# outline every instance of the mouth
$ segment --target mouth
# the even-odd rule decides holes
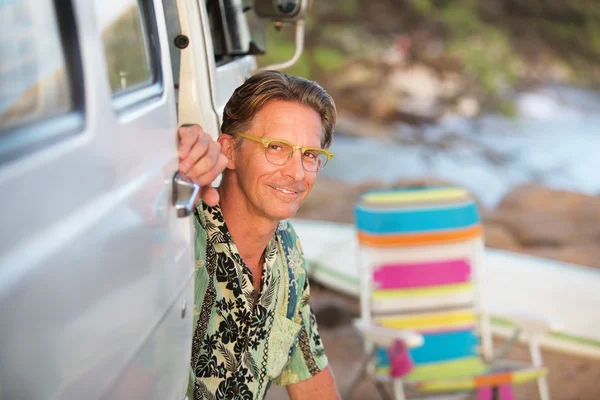
[[[278,186],[271,186],[273,189],[284,194],[293,196],[298,195],[298,191],[291,189]]]

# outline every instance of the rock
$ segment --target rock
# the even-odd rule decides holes
[[[593,267],[600,268],[600,247],[599,242],[592,242],[588,243],[582,243],[563,247],[558,252],[558,259],[561,261]]]
[[[452,185],[452,183],[445,179],[433,177],[421,177],[419,178],[405,179],[401,179],[396,181],[389,186],[392,188],[405,188],[414,187],[437,186]]]
[[[600,200],[596,197],[578,193],[552,189],[537,185],[528,185],[516,188],[505,197],[494,212],[487,216],[487,220],[502,224],[513,233],[521,245],[530,247],[559,246],[588,242],[600,243]]]
[[[334,90],[354,89],[366,87],[371,87],[373,83],[381,79],[381,73],[377,68],[358,62],[353,62],[346,67],[343,74],[337,75],[335,80],[331,84]]]
[[[497,208],[499,210],[534,210],[549,213],[562,213],[571,211],[575,208],[585,205],[589,206],[590,202],[598,203],[595,205],[600,208],[600,199],[594,197],[579,193],[548,188],[540,185],[524,185],[515,188],[502,199]]]
[[[442,92],[441,80],[434,71],[426,67],[417,65],[414,65],[407,68],[396,68],[389,77],[389,85],[395,92],[410,94],[410,97],[418,104],[422,104],[428,107],[433,101],[441,96]]]
[[[544,258],[590,267],[600,268],[600,246],[596,243],[583,243],[574,245],[545,247],[532,247],[524,249],[520,252]]]
[[[389,138],[395,133],[389,126],[385,126],[379,123],[354,116],[346,113],[340,112],[338,115],[336,125],[335,135],[340,135],[363,138],[365,137],[372,138]]]
[[[395,64],[390,64],[378,58],[363,60],[357,60],[350,63],[345,67],[343,75],[338,76],[329,87],[339,109],[380,123],[387,124],[399,121],[411,125],[431,124],[437,122],[444,112],[443,98],[446,92],[456,91],[452,84],[448,84],[439,77],[433,69],[417,64],[407,66],[403,63]]]
[[[459,100],[456,106],[456,112],[460,115],[467,117],[473,117],[480,113],[480,104],[475,98],[471,97],[464,97]]]
[[[421,122],[426,123],[434,123],[443,115],[443,109],[441,101],[443,84],[441,80],[435,72],[429,68],[417,65],[414,65],[407,68],[398,68],[393,71],[389,77],[388,83],[386,87],[393,91],[399,99],[395,105],[396,115],[397,119],[408,123],[417,124]]]
[[[389,121],[393,119],[399,107],[403,100],[402,94],[398,91],[394,91],[392,87],[387,86],[378,89],[376,95],[373,95],[369,111],[370,117],[376,120]]]
[[[508,228],[500,224],[494,223],[487,223],[484,228],[485,242],[487,247],[511,251],[520,251],[521,247],[518,241]]]
[[[506,221],[506,225],[514,234],[521,245],[526,246],[558,246],[578,242],[581,237],[581,224],[571,219],[564,215],[549,215],[547,212],[535,210],[513,214],[513,218]],[[600,236],[600,225],[597,232]]]
[[[349,183],[339,180],[322,177],[317,180],[311,192],[295,216],[296,218],[305,219],[325,220],[329,221],[340,222],[353,223],[354,219],[354,213],[353,209],[356,199],[362,191],[360,186]]]

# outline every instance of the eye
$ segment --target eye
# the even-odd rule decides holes
[[[268,145],[268,149],[271,150],[279,151],[283,149],[282,148],[281,144],[273,142]]]
[[[313,161],[319,158],[319,152],[317,151],[306,151],[303,155],[312,161]]]

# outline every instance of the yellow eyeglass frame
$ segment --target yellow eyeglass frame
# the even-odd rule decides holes
[[[294,144],[288,141],[283,139],[271,138],[262,138],[258,137],[245,133],[237,133],[233,136],[238,136],[246,139],[260,143],[267,149],[269,145],[273,142],[279,142],[290,146],[293,150],[288,159],[290,158],[294,151],[299,150],[302,155],[305,151],[314,150],[319,151],[324,154],[325,154],[327,158],[327,162],[331,160],[334,156],[334,153],[328,150],[322,148],[316,147],[301,147]],[[323,166],[318,169],[320,170],[325,167]]]

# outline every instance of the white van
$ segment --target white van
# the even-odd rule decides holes
[[[271,21],[292,21],[298,25],[299,44],[306,0],[257,0],[246,5],[240,0],[2,0],[0,10],[0,399],[184,399],[188,383],[193,313],[193,236],[190,212],[196,187],[183,176],[177,176],[177,125],[196,122],[217,136],[222,111],[230,95],[256,68],[255,55],[262,50],[251,39],[246,16],[254,13]]]

